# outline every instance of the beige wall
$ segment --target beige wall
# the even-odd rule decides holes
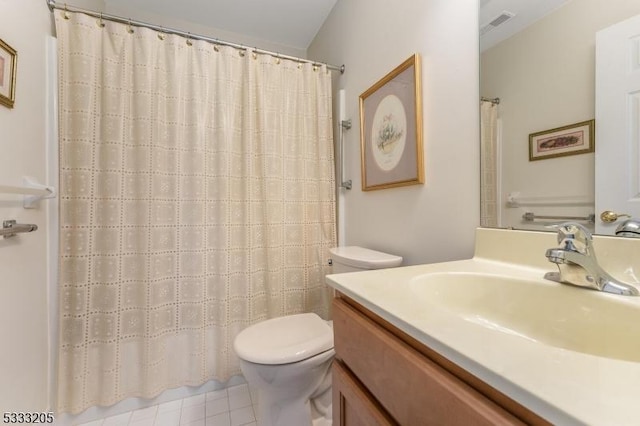
[[[344,192],[344,199],[339,208],[344,210],[344,242],[349,245],[360,245],[400,255],[410,264],[440,261],[470,257],[473,251],[474,229],[479,222],[478,37],[478,23],[477,2],[464,0],[430,0],[407,2],[393,2],[389,0],[349,0],[338,2],[309,49],[308,57],[346,66],[346,74],[335,79],[334,90],[346,89],[346,117],[353,120],[354,126],[346,134],[346,177],[353,180],[353,190]],[[407,187],[365,192],[361,191],[358,96],[416,51],[422,58],[425,184]]]
[[[528,157],[528,134],[592,119],[595,114],[595,32],[640,12],[640,3],[636,0],[573,0],[520,33],[481,54],[481,96],[501,98],[499,113],[502,120],[503,166],[502,171],[503,197],[512,192],[520,192],[523,197],[578,197],[594,200],[594,154],[586,154],[529,162]],[[577,207],[546,207],[506,209],[503,204],[504,226],[536,229],[521,222],[521,216],[526,210],[545,215],[582,215],[593,213],[593,206]]]
[[[24,210],[19,196],[0,195],[0,220],[15,219],[21,222],[37,224],[40,228],[37,232],[21,235],[12,239],[0,239],[0,411],[39,411],[47,409],[47,364],[48,356],[47,327],[48,304],[47,297],[47,244],[46,201],[38,209]],[[15,108],[11,109],[0,106],[0,184],[19,185],[23,175],[30,175],[42,182],[46,181],[45,139],[46,135],[45,94],[45,40],[50,33],[50,14],[43,0],[0,0],[0,38],[18,51],[18,64]]]

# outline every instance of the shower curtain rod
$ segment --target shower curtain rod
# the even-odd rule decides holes
[[[130,19],[95,11],[64,5],[57,4],[55,0],[45,0],[52,13],[55,9],[73,12],[79,12],[96,18],[103,19],[139,27],[143,27],[155,30],[164,33],[177,35],[196,40],[201,40],[242,50],[246,50],[261,54],[270,55],[277,58],[289,60],[300,63],[309,63],[317,66],[326,65],[328,70],[339,71],[342,75],[345,71],[345,65],[337,66],[282,54],[275,52],[251,47],[201,35],[197,35],[179,30],[164,27],[140,21]]]

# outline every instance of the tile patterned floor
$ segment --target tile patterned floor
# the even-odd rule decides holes
[[[166,403],[83,424],[79,426],[245,426],[256,426],[257,395],[249,389],[247,383],[237,386]]]

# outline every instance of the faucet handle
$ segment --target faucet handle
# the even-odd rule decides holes
[[[560,225],[558,228],[557,240],[561,248],[588,255],[591,250],[592,236],[591,232],[582,225],[574,222],[567,222]]]

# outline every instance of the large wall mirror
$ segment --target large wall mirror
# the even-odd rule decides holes
[[[596,104],[596,34],[640,14],[640,0],[480,0],[480,96],[490,101],[482,102],[481,219],[482,226],[538,230],[554,230],[548,226],[574,218],[598,233],[613,234],[614,224],[601,223],[599,210],[608,209],[640,218],[640,210],[633,205],[616,206],[599,203],[599,193],[615,191],[604,178],[608,171],[638,166],[627,162],[623,167],[614,160],[601,157],[602,149],[615,138],[603,134],[597,119],[593,128],[591,120],[608,112],[608,105]],[[640,165],[640,153],[628,146],[612,149],[609,144],[605,152],[624,151],[622,158],[637,155],[634,161]],[[640,42],[636,41],[636,55],[640,65]],[[624,194],[628,199],[636,198],[640,207],[640,196]],[[600,58],[600,64],[604,60],[613,65],[613,60]],[[635,143],[640,139],[640,130]]]

